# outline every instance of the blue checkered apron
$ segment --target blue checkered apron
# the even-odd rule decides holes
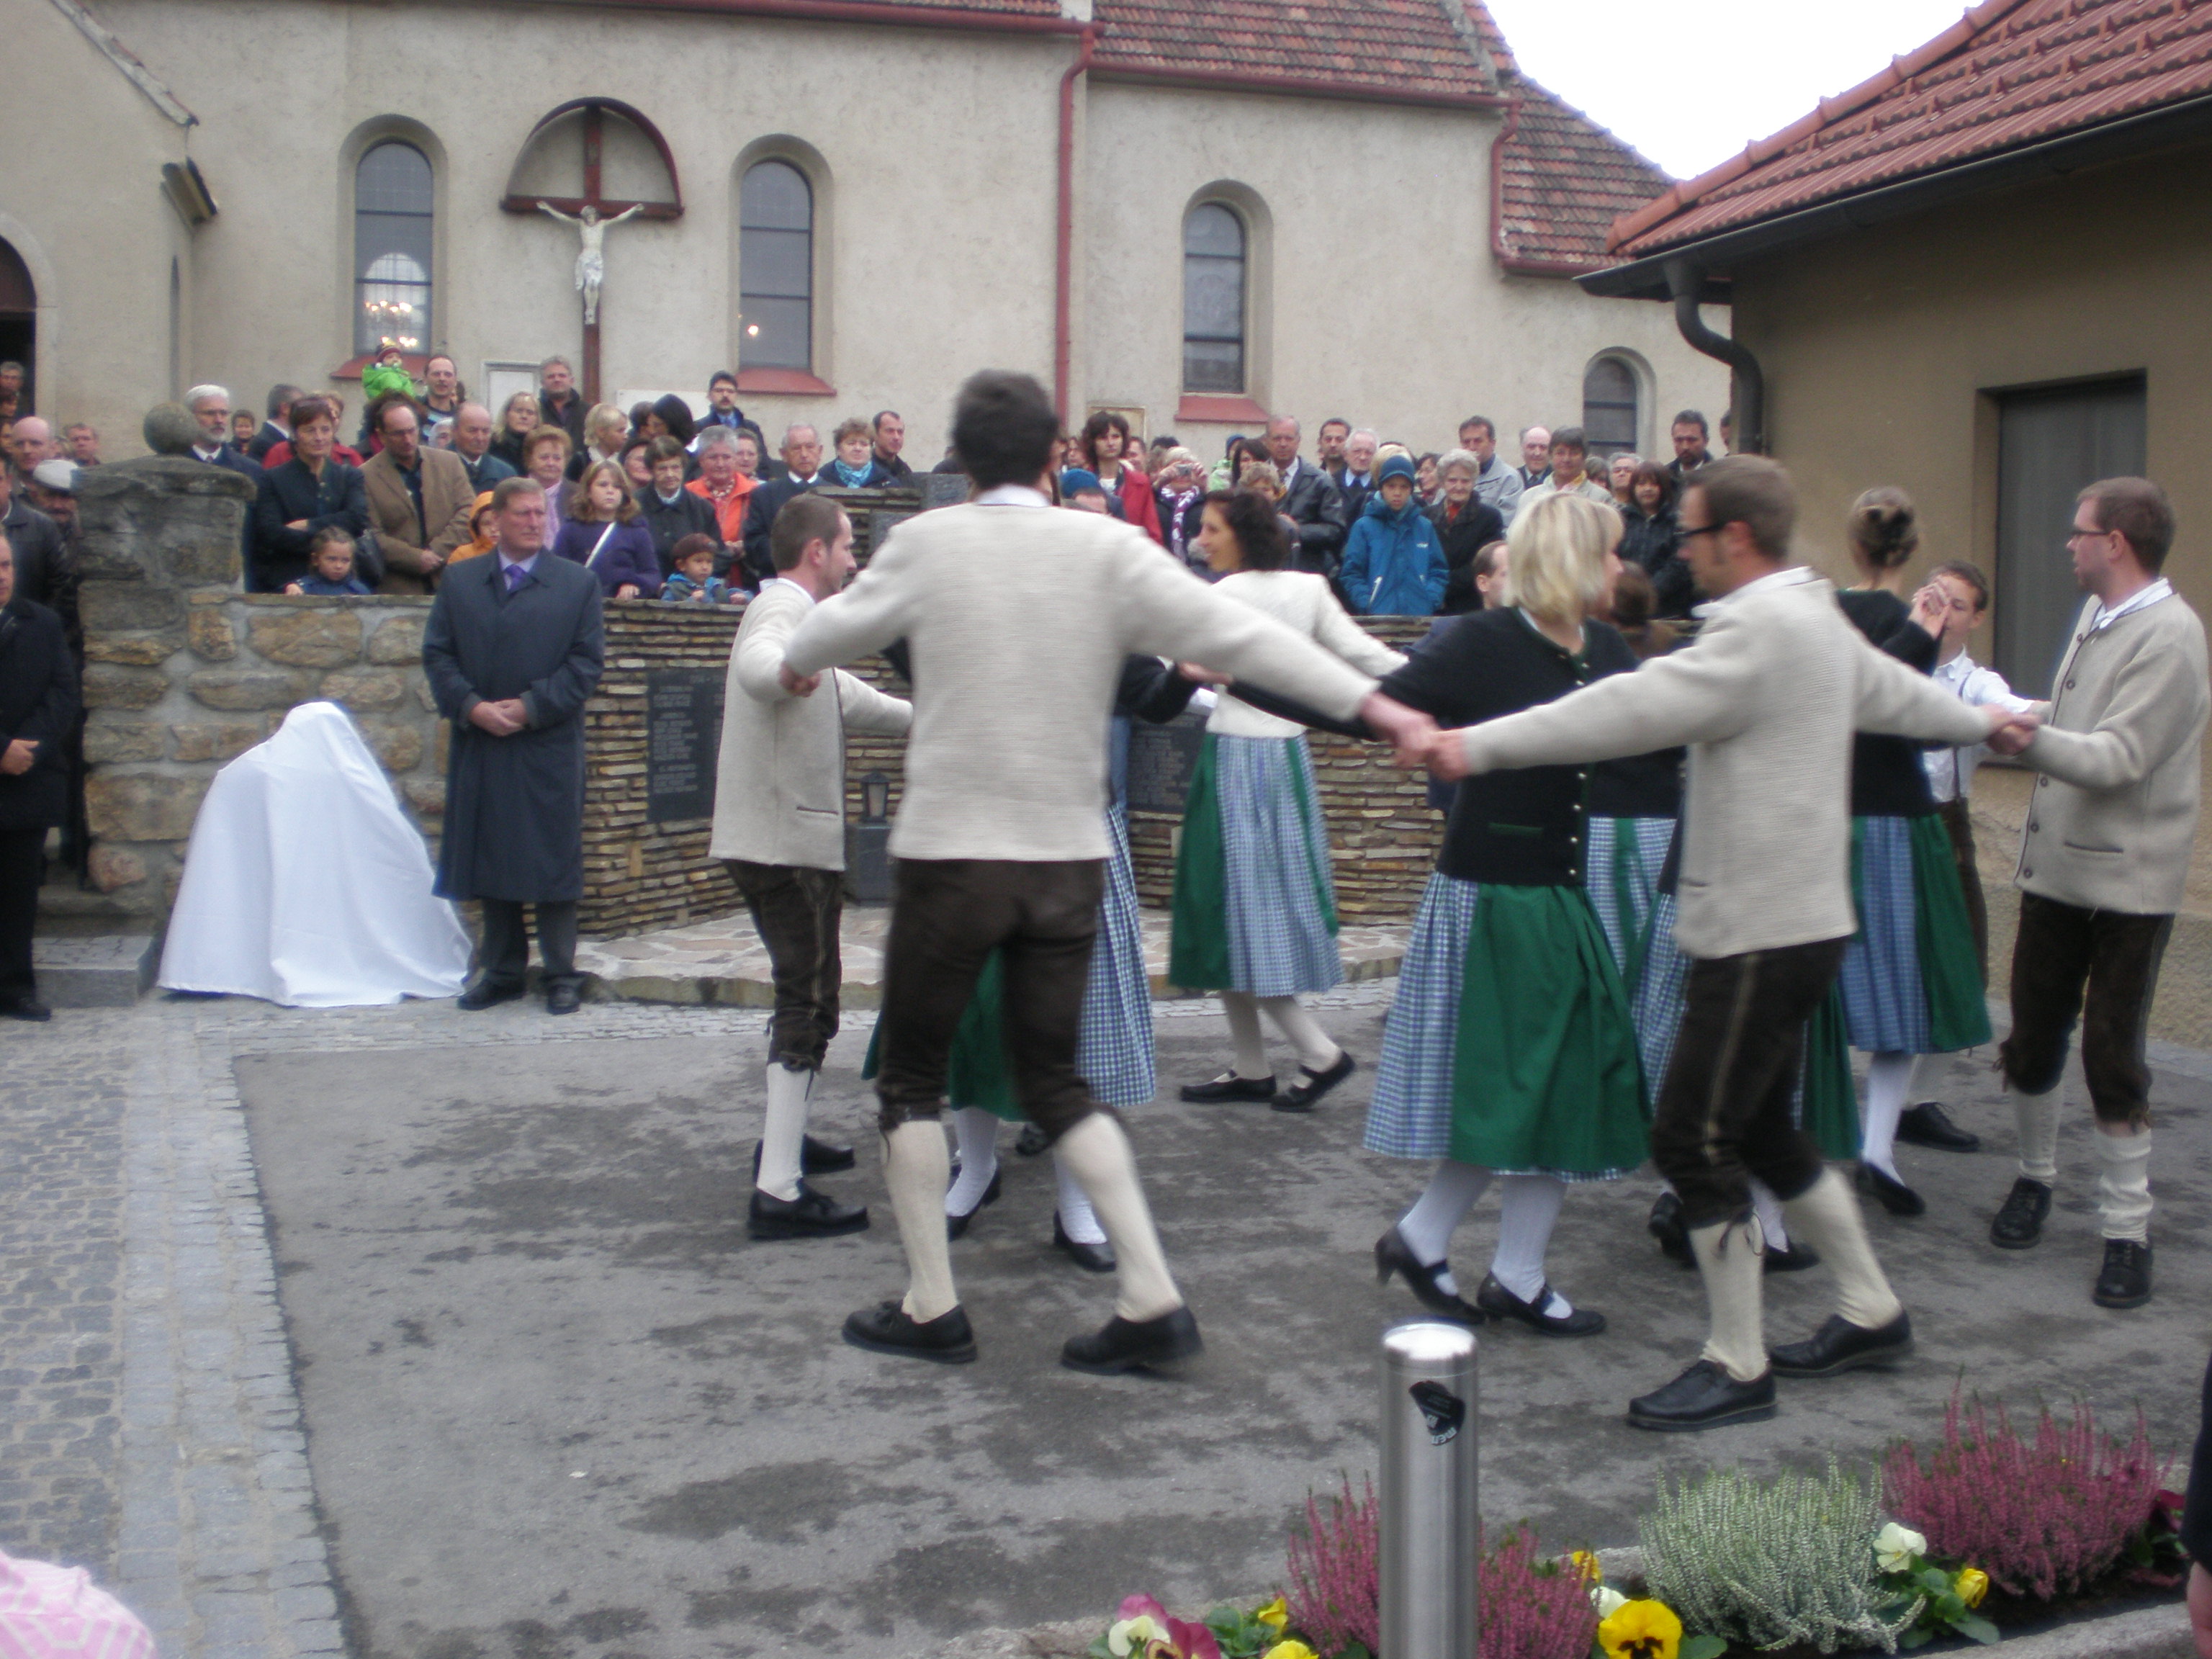
[[[1124,820],[1119,807],[1109,809],[1105,817],[1113,850],[1106,866],[1104,893],[1081,1018],[1077,1068],[1099,1101],[1119,1108],[1151,1103],[1158,1093],[1151,989],[1144,951],[1139,902]]]
[[[1328,839],[1319,815],[1308,750],[1303,735],[1282,739],[1216,735],[1216,775],[1224,862],[1225,926],[1232,983],[1227,988],[1263,997],[1329,990],[1344,978],[1334,926],[1334,902]]]
[[[1861,927],[1848,944],[1838,979],[1850,1046],[1867,1053],[1924,1053],[1932,1051],[1929,1012],[1920,968],[1910,820],[1894,817],[1864,817],[1858,820],[1861,833],[1855,896]]]
[[[1629,1007],[1649,1092],[1656,1100],[1685,1010],[1684,988],[1689,963],[1672,937],[1677,907],[1674,894],[1660,891],[1660,882],[1676,821],[1671,818],[1614,818],[1593,816],[1588,820],[1589,856],[1585,870],[1586,888],[1616,962],[1630,987]],[[1640,948],[1640,965],[1631,961]]]

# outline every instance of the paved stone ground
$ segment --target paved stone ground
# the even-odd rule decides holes
[[[836,1317],[898,1282],[891,1228],[820,1247],[751,1248],[732,1219],[757,1108],[758,1013],[602,1004],[557,1022],[525,1006],[469,1018],[442,1004],[329,1013],[159,1000],[5,1029],[11,1103],[0,1119],[0,1549],[88,1565],[153,1622],[171,1659],[351,1653],[358,1659],[589,1659],[915,1651],[962,1631],[1091,1615],[1139,1584],[1184,1602],[1265,1586],[1278,1572],[1284,1520],[1310,1485],[1371,1466],[1371,1339],[1412,1304],[1364,1274],[1364,1250],[1419,1175],[1355,1150],[1364,1073],[1339,1109],[1311,1121],[1159,1106],[1139,1120],[1139,1144],[1170,1245],[1212,1344],[1182,1381],[1094,1383],[1051,1364],[1059,1337],[1102,1316],[1108,1290],[1041,1249],[1051,1203],[1047,1170],[1010,1158],[1006,1194],[956,1254],[986,1355],[964,1371],[902,1367],[836,1345]],[[1613,1333],[1566,1352],[1510,1331],[1485,1338],[1486,1511],[1535,1516],[1553,1538],[1617,1543],[1656,1474],[1725,1455],[1756,1466],[1879,1445],[1933,1420],[1956,1375],[2015,1400],[2083,1392],[2112,1418],[2141,1402],[2169,1446],[2186,1437],[2212,1277],[2199,1248],[2212,1204],[2212,1059],[2160,1048],[2160,1298],[2140,1314],[2106,1315],[2087,1304],[2094,1227],[2086,1178],[2069,1186],[2044,1250],[2000,1259],[1978,1237],[2008,1177],[2008,1129],[1982,1071],[1954,1063],[1942,1087],[1993,1150],[1973,1160],[1905,1153],[1936,1206],[1925,1222],[1873,1224],[1923,1328],[1923,1358],[1906,1371],[1794,1389],[1782,1418],[1718,1442],[1635,1436],[1617,1423],[1620,1401],[1678,1364],[1696,1322],[1694,1282],[1660,1263],[1638,1231],[1649,1181],[1571,1194],[1553,1263],[1561,1286],[1613,1315]],[[1194,1001],[1160,1006],[1166,1081],[1211,1070],[1223,1044],[1220,1020]],[[1328,998],[1325,1022],[1370,1057],[1389,984]],[[865,1128],[854,1066],[866,1028],[840,1039],[828,1097],[839,1129]],[[1776,1286],[1777,1327],[1810,1327],[1823,1297],[1817,1273]],[[1477,1274],[1494,1225],[1486,1205],[1461,1237],[1462,1264]],[[883,1206],[873,1156],[842,1187]],[[2071,1124],[2064,1156],[2083,1169],[2082,1125]]]

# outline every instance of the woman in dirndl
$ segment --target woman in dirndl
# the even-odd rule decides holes
[[[1097,1101],[1117,1109],[1150,1103],[1158,1091],[1150,981],[1122,804],[1112,799],[1104,810],[1110,853],[1080,1021],[1077,1068]],[[947,1098],[952,1103],[957,1165],[945,1200],[949,1236],[960,1239],[981,1208],[999,1200],[1002,1186],[996,1141],[1000,1123],[1024,1123],[1002,1035],[1003,961],[997,951],[988,957],[947,1057]],[[1152,657],[1132,656],[1124,662],[1113,718],[1166,723],[1181,714],[1198,689],[1192,680]],[[1052,1244],[1087,1272],[1111,1273],[1116,1260],[1087,1197],[1054,1153],[1057,1193]],[[875,1075],[877,1052],[872,1036],[863,1076]]]
[[[1917,1055],[1954,1052],[1987,1042],[1991,1035],[1970,919],[1952,849],[1916,745],[1903,738],[1862,733],[1854,739],[1851,876],[1860,927],[1848,945],[1838,983],[1851,1047],[1870,1054],[1862,1122],[1858,1184],[1894,1215],[1919,1216],[1926,1205],[1896,1168],[1894,1151]],[[1916,511],[1902,490],[1882,487],[1864,492],[1850,509],[1850,536],[1862,580],[1837,596],[1846,614],[1875,647],[1926,672],[1935,666],[1945,609],[1940,591],[1905,601],[1905,566],[1919,545]],[[1933,1103],[1913,1108],[1912,1138],[1939,1146],[1960,1134]]]
[[[1211,1080],[1182,1087],[1185,1102],[1270,1101],[1277,1111],[1307,1112],[1353,1071],[1355,1062],[1297,1001],[1298,993],[1328,991],[1342,980],[1329,851],[1303,726],[1224,694],[1214,708],[1190,783],[1174,880],[1170,976],[1179,987],[1220,993],[1235,1048],[1232,1066]],[[1273,502],[1249,489],[1209,493],[1196,540],[1212,568],[1222,574],[1216,591],[1265,612],[1365,672],[1381,677],[1406,661],[1354,623],[1321,575],[1284,568],[1290,550]],[[1260,1016],[1264,1012],[1295,1049],[1301,1076],[1279,1093],[1262,1044]]]
[[[1547,1244],[1569,1182],[1620,1178],[1642,1164],[1649,1148],[1647,1100],[1627,990],[1584,883],[1593,768],[1565,764],[1499,771],[1459,784],[1440,854],[1413,927],[1386,1034],[1364,1142],[1370,1152],[1438,1162],[1425,1192],[1375,1247],[1379,1277],[1399,1274],[1425,1307],[1460,1320],[1514,1319],[1550,1336],[1588,1336],[1605,1328],[1602,1315],[1574,1306],[1547,1282]],[[1382,684],[1384,692],[1456,728],[1550,702],[1606,675],[1633,671],[1638,660],[1617,630],[1595,618],[1616,568],[1621,520],[1613,508],[1575,495],[1556,495],[1522,510],[1510,532],[1504,605],[1455,619]],[[1462,1297],[1447,1257],[1452,1231],[1495,1178],[1503,1186],[1498,1249],[1472,1305]]]

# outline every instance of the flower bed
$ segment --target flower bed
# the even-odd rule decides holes
[[[1547,1553],[1524,1522],[1482,1543],[1469,1567],[1479,1577],[1479,1659],[1804,1659],[1844,1652],[1966,1647],[1997,1642],[2002,1633],[2179,1597],[2188,1566],[2175,1531],[2181,1500],[2160,1485],[2167,1464],[2154,1456],[2141,1414],[2126,1440],[2102,1432],[2084,1405],[2063,1425],[2045,1407],[2032,1437],[2022,1438],[2006,1414],[1954,1396],[1939,1442],[1925,1450],[1903,1441],[1877,1467],[1854,1473],[1831,1459],[1824,1472],[1756,1480],[1732,1468],[1661,1486],[1654,1508],[1640,1519],[1640,1570],[1610,1579],[1592,1553]],[[1376,1501],[1370,1485],[1356,1494],[1348,1480],[1325,1502],[1311,1498],[1288,1547],[1285,1590],[1256,1608],[1222,1605],[1198,1620],[1180,1620],[1149,1595],[1131,1596],[1088,1648],[1089,1659],[1391,1659],[1380,1650]]]

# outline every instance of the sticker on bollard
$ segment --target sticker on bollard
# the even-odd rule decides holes
[[[1457,1436],[1466,1416],[1466,1403],[1433,1380],[1413,1384],[1408,1391],[1422,1412],[1429,1428],[1431,1444],[1439,1446],[1446,1444]]]

